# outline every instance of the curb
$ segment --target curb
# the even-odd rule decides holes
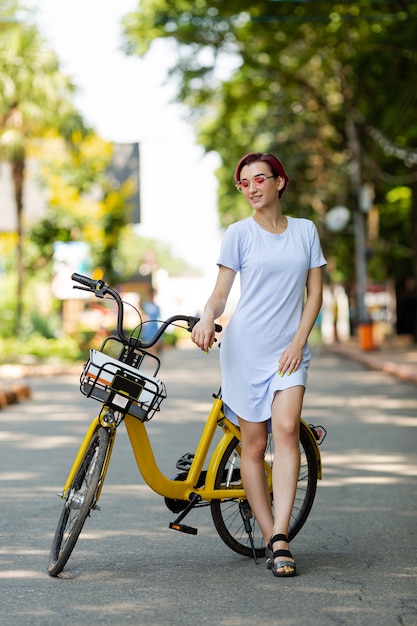
[[[382,371],[403,381],[417,384],[417,370],[406,365],[401,364],[392,360],[363,352],[338,344],[328,345],[323,347],[325,351],[347,358],[354,360],[364,365],[369,369]]]
[[[51,376],[60,374],[62,375],[80,373],[82,368],[80,364],[75,365],[71,364],[67,365],[55,364],[57,365],[48,364],[28,365],[18,364],[0,365],[0,411],[9,406],[31,398],[32,395],[30,387],[24,380],[34,376]]]
[[[22,383],[17,384],[13,385],[8,389],[0,389],[0,410],[6,407],[24,400],[31,398],[31,391],[29,386]]]

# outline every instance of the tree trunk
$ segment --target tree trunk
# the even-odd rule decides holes
[[[351,154],[351,158],[349,166],[351,183],[351,194],[354,219],[355,249],[356,285],[356,300],[357,320],[360,326],[369,322],[366,304],[367,276],[365,229],[365,223],[360,204],[360,197],[362,186],[362,158],[360,141],[353,111],[347,111],[345,126],[348,148]]]
[[[12,173],[17,221],[17,284],[16,305],[15,328],[15,334],[18,335],[21,330],[21,326],[23,306],[23,279],[24,275],[23,256],[23,191],[25,164],[24,158],[12,160]]]
[[[414,286],[415,298],[417,302],[417,181],[411,184],[412,195],[411,218],[412,240],[412,254]],[[416,308],[416,313],[414,323],[414,329],[413,338],[415,343],[417,343],[417,306]]]

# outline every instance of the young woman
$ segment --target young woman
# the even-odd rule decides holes
[[[227,417],[241,428],[242,439],[241,474],[248,500],[264,536],[268,568],[278,577],[295,576],[296,565],[288,546],[288,529],[295,496],[300,464],[299,443],[299,425],[310,357],[307,340],[322,304],[322,267],[325,263],[315,225],[309,219],[286,217],[281,211],[280,200],[289,180],[282,164],[274,155],[267,153],[251,153],[241,159],[235,173],[236,187],[245,197],[254,211],[253,215],[229,226],[224,237],[218,262],[218,277],[213,291],[207,302],[201,319],[192,332],[192,341],[206,352],[214,341],[214,322],[223,313],[236,273],[240,272],[241,294],[236,308],[225,330],[220,351],[222,379],[222,393]],[[263,462],[269,427],[273,433],[275,450],[273,474],[274,515],[271,509]]]

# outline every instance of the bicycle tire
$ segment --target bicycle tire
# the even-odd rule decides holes
[[[301,423],[300,434],[300,444],[301,462],[296,494],[291,517],[288,536],[290,541],[297,535],[306,521],[313,505],[317,484],[317,464],[314,446],[306,430],[308,427]],[[244,556],[254,556],[243,518],[237,500],[211,500],[211,511],[214,525],[220,537],[227,546],[235,552]],[[219,464],[215,482],[215,488],[236,487],[241,486],[240,469],[240,454],[238,449],[241,443],[235,437],[229,444]],[[247,503],[246,502],[256,555],[258,557],[264,556],[265,546],[261,530]],[[272,437],[269,436],[267,452],[271,464],[273,461],[273,448]],[[232,481],[226,479],[232,467]]]
[[[106,428],[98,427],[91,439],[89,445],[75,477],[68,492],[53,540],[49,557],[48,572],[50,576],[57,576],[63,569],[72,553],[85,522],[96,502],[96,495],[101,480],[103,465],[105,460],[109,442],[109,432]]]

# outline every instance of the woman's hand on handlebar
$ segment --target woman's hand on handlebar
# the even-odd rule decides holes
[[[194,343],[202,350],[206,352],[210,349],[212,345],[215,340],[215,327],[214,320],[205,319],[203,316],[198,323],[194,327],[191,334],[191,338]]]

